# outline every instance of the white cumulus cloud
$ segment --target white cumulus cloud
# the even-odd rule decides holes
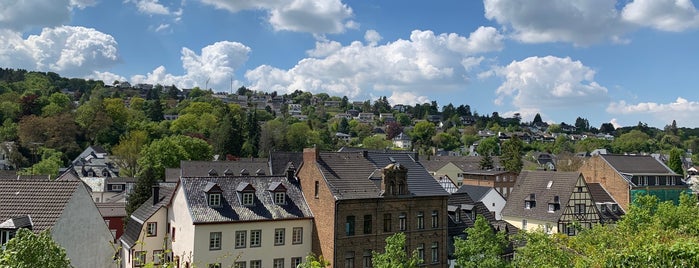
[[[301,32],[307,32],[316,34],[333,33],[339,33],[344,32],[346,28],[355,28],[357,24],[349,19],[354,15],[352,9],[338,0],[293,0],[289,1],[275,0],[243,0],[239,1],[219,0],[201,0],[203,3],[208,4],[220,9],[224,9],[233,12],[238,12],[244,10],[265,10],[268,14],[267,19],[271,26],[276,30],[281,30]]]
[[[326,92],[351,98],[366,98],[372,95],[382,95],[380,91],[385,91],[387,95],[406,104],[423,103],[426,95],[433,94],[435,90],[455,90],[463,85],[468,79],[469,75],[468,71],[478,66],[483,59],[472,55],[502,48],[502,36],[491,28],[480,28],[467,38],[456,34],[436,34],[430,31],[413,30],[408,41],[400,39],[383,45],[376,45],[373,41],[379,33],[369,33],[368,44],[355,41],[345,47],[334,41],[318,42],[315,49],[308,52],[312,58],[301,59],[293,68],[286,70],[264,65],[247,72],[245,76],[251,84],[251,88],[256,90],[292,92],[297,89],[314,92]],[[405,95],[408,91],[413,95]]]
[[[94,71],[111,66],[118,61],[117,43],[113,37],[91,28],[72,26],[62,26],[54,28],[44,28],[39,35],[30,35],[27,39],[23,39],[17,32],[6,30],[0,30],[0,57],[6,65],[14,67],[56,72],[66,76],[82,76],[90,74]]]
[[[506,80],[496,89],[497,98],[495,104],[502,104],[508,98],[512,98],[512,104],[521,109],[530,109],[539,107],[554,108],[562,108],[583,107],[590,104],[596,104],[607,100],[607,89],[594,81],[595,71],[584,65],[579,61],[574,61],[569,58],[562,58],[551,56],[544,57],[530,57],[520,61],[514,61],[507,66],[496,68],[494,74]]]
[[[184,75],[176,75],[168,73],[164,66],[159,66],[151,72],[145,75],[136,75],[131,77],[131,81],[135,83],[140,83],[163,84],[168,85],[173,84],[182,88],[189,88],[197,86],[203,88],[207,86],[210,88],[226,90],[230,88],[233,76],[236,69],[246,62],[251,49],[241,43],[226,41],[222,41],[202,48],[200,55],[186,47],[182,48],[181,54],[182,65],[185,71]],[[242,85],[239,81],[233,81],[234,87]]]
[[[699,124],[699,119],[695,116],[699,111],[699,101],[690,101],[679,96],[674,102],[668,103],[642,102],[634,104],[630,104],[625,101],[611,102],[606,110],[609,114],[626,115],[651,116],[655,121],[668,123],[674,120],[685,125],[695,125]]]
[[[659,30],[676,32],[699,27],[699,13],[691,0],[635,0],[625,6],[622,13],[623,19],[640,25],[654,28]]]

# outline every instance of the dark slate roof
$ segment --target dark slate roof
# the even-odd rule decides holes
[[[588,188],[591,195],[593,199],[596,203],[617,203],[600,183],[587,183]]]
[[[161,208],[168,205],[174,193],[174,188],[170,187],[160,186],[158,201],[154,206],[152,196],[147,200],[136,210],[132,213],[130,218],[128,219],[124,233],[120,238],[129,248],[133,247],[136,242],[139,238],[143,226],[143,222],[145,222]]]
[[[241,176],[270,175],[269,172],[270,172],[268,162],[266,158],[241,158],[234,161],[181,161],[180,165],[181,177],[190,177]],[[242,175],[243,170],[247,171],[248,175]]]
[[[587,183],[588,188],[590,193],[600,212],[601,220],[604,222],[615,222],[619,220],[625,213],[623,210],[608,192],[604,188],[601,184],[597,183]]]
[[[27,228],[31,229],[33,225],[33,223],[30,215],[24,215],[26,216],[21,216],[13,218],[8,219],[4,222],[0,223],[0,229],[9,229],[16,230],[20,228]]]
[[[126,217],[127,215],[125,208],[127,203],[123,202],[112,202],[110,203],[95,203],[102,217]]]
[[[294,167],[298,169],[302,165],[303,161],[303,152],[271,152],[269,162],[272,175],[285,175],[290,165],[293,164]]]
[[[441,186],[417,160],[417,155],[413,153],[389,152],[377,153],[379,152],[369,152],[368,157],[376,166],[378,168],[382,168],[394,162],[404,166],[408,169],[408,191],[417,196],[430,196],[449,195]]]
[[[479,201],[491,190],[494,188],[490,187],[482,186],[468,185],[462,185],[457,192],[458,193],[467,193],[472,200]]]
[[[429,156],[431,158],[419,161],[430,171],[434,172],[444,167],[446,164],[451,163],[453,164],[463,171],[480,169],[481,156]],[[497,166],[499,165],[499,157],[492,157],[494,165]]]
[[[605,155],[600,155],[606,162],[610,164],[613,168],[622,173],[637,174],[675,174],[669,168],[653,157],[649,155],[614,155],[609,154]]]
[[[9,219],[27,216],[31,217],[33,224],[32,230],[37,233],[53,226],[61,216],[64,209],[81,183],[76,181],[67,182],[47,181],[33,181],[22,180],[18,181],[0,181],[0,223]]]
[[[502,211],[502,216],[508,216],[535,219],[552,222],[557,222],[560,218],[575,188],[576,183],[581,174],[577,172],[530,171],[522,171],[519,176],[513,189],[508,198],[508,201]],[[548,213],[548,203],[554,201],[554,196],[559,196],[560,209]],[[531,194],[535,194],[535,206],[530,209],[525,209],[525,200],[530,200]],[[551,189],[547,189],[548,181],[552,181]]]
[[[40,180],[49,181],[51,178],[51,176],[46,174],[42,175],[23,175],[17,174],[15,170],[0,170],[0,180],[27,180],[42,181]]]
[[[489,170],[477,169],[473,169],[471,170],[464,170],[463,172],[464,174],[475,175],[484,175],[493,176],[507,173],[509,172],[505,170],[487,169]]]
[[[299,183],[295,180],[291,181],[285,176],[237,176],[233,177],[183,177],[180,182],[180,186],[184,192],[192,219],[193,223],[223,223],[235,221],[248,221],[294,219],[311,218],[312,214],[303,196]],[[222,191],[221,207],[212,207],[208,206],[205,189],[209,183],[214,183],[219,186]],[[286,204],[275,204],[273,200],[273,193],[268,190],[271,185],[280,186],[276,183],[281,183],[286,189]],[[254,206],[246,206],[242,205],[237,189],[239,186],[247,190],[255,188]]]

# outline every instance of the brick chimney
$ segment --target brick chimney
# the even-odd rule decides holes
[[[152,187],[153,205],[154,207],[159,201],[159,188],[160,188],[159,184],[154,184]]]
[[[319,151],[318,149],[314,147],[315,148],[304,148],[303,153],[303,159],[304,163],[315,163],[317,159],[318,161],[319,155]]]

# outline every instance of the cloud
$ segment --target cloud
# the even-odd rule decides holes
[[[71,2],[67,0],[28,0],[24,1],[10,0],[0,0],[0,24],[0,28],[9,29],[16,31],[22,31],[32,27],[54,26],[62,24],[69,21],[71,13]]]
[[[100,80],[107,84],[111,85],[113,81],[126,81],[128,80],[124,77],[110,72],[105,72],[93,71],[93,73],[89,75],[86,76],[87,79]]]
[[[232,83],[236,86],[243,85],[238,81],[230,81],[233,77],[235,70],[247,61],[251,49],[241,43],[226,41],[221,41],[205,47],[201,49],[201,54],[198,54],[194,51],[185,47],[181,49],[181,56],[182,64],[185,74],[181,75],[175,75],[168,73],[164,66],[160,66],[156,68],[151,72],[145,75],[136,75],[131,77],[132,83],[140,83],[163,84],[168,85],[173,84],[183,88],[189,88],[197,86],[202,88],[206,87],[218,89],[229,89]]]
[[[420,103],[418,104],[429,103],[431,102],[429,98],[425,96],[416,96],[414,93],[410,92],[393,92],[393,94],[389,97],[388,98],[389,102],[395,104],[409,104],[407,103],[413,104]]]
[[[145,14],[156,15],[169,15],[170,13],[169,9],[163,5],[157,0],[131,0],[130,2],[134,3],[138,9],[138,11]]]
[[[699,124],[699,119],[695,116],[698,111],[699,113],[699,101],[690,101],[679,96],[674,102],[668,103],[643,102],[635,104],[630,104],[622,100],[623,101],[614,102],[610,103],[606,110],[609,114],[647,116],[649,115],[660,122],[671,122],[673,119],[686,125],[695,125]]]
[[[355,28],[357,24],[349,19],[353,16],[352,9],[338,0],[294,0],[290,1],[272,0],[244,0],[240,1],[218,0],[201,0],[203,3],[211,5],[219,9],[223,9],[235,13],[244,10],[265,10],[268,14],[267,19],[271,26],[277,31],[286,31],[307,32],[316,34],[333,33],[339,33],[344,32],[346,28]]]
[[[691,0],[636,0],[623,7],[622,16],[624,20],[640,25],[654,28],[660,30],[677,32],[699,27],[699,13],[693,4]]]
[[[0,30],[0,58],[4,64],[18,68],[56,72],[66,76],[82,76],[87,75],[97,70],[111,66],[118,61],[117,43],[113,37],[91,28],[72,26],[62,26],[54,28],[44,28],[39,35],[30,35],[27,39],[23,39],[19,33],[7,30]]]
[[[554,108],[563,108],[570,109],[574,107],[584,107],[590,104],[598,104],[607,100],[607,89],[594,81],[595,71],[584,65],[579,61],[574,61],[569,58],[561,58],[550,56],[544,57],[530,57],[520,61],[514,61],[507,66],[496,68],[492,74],[506,79],[496,90],[496,104],[502,105],[506,98],[512,98],[512,104],[520,109],[530,109],[539,107]]]
[[[249,71],[245,75],[254,90],[291,92],[297,89],[314,92],[324,92],[356,98],[367,98],[374,94],[382,94],[372,91],[383,91],[406,104],[421,103],[426,95],[433,95],[435,90],[455,90],[462,87],[469,77],[468,71],[480,63],[482,59],[472,55],[502,48],[502,36],[491,28],[480,28],[467,38],[456,34],[436,34],[430,31],[413,30],[408,41],[400,39],[383,45],[377,45],[371,41],[380,34],[370,32],[369,45],[356,41],[344,47],[333,41],[317,42],[316,48],[308,53],[312,58],[301,59],[293,68],[286,70],[264,65]],[[409,100],[404,92],[409,92],[418,97]]]
[[[367,30],[365,33],[364,38],[367,43],[371,45],[376,45],[382,38],[382,37],[377,31],[373,30]]]

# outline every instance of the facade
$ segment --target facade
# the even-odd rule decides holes
[[[75,181],[70,182],[26,180],[4,181],[0,184],[0,244],[6,243],[16,232],[20,228],[27,228],[36,233],[49,229],[53,240],[64,248],[72,266],[77,268],[100,267],[116,267],[113,259],[115,252],[111,243],[113,239],[96,206],[92,201],[87,189],[82,183]]]
[[[447,206],[448,194],[439,184],[417,161],[415,154],[360,151],[338,152],[319,152],[314,148],[304,150],[304,160],[298,174],[304,194],[315,218],[312,237],[314,253],[325,257],[333,267],[372,267],[371,251],[383,251],[387,237],[401,231],[406,234],[406,245],[409,251],[417,250],[427,267],[447,267]]]
[[[502,218],[501,213],[506,203],[505,198],[493,188],[485,186],[462,185],[456,193],[465,193],[475,202],[482,202],[493,215],[496,220],[501,220]]]
[[[690,193],[689,187],[683,180],[682,176],[675,173],[662,163],[651,156],[647,155],[623,155],[602,154],[591,157],[585,161],[579,170],[582,172],[588,182],[598,183],[602,185],[624,211],[628,210],[630,205],[634,200],[634,196],[638,194],[649,194],[658,197],[660,201],[672,201],[677,203],[681,193]]]
[[[64,173],[59,176],[59,180],[71,180],[78,179],[88,185],[94,202],[125,202],[132,189],[135,184],[136,178],[129,178],[119,177],[119,168],[104,149],[98,146],[90,146],[83,151],[71,164],[71,165]]]
[[[170,236],[170,232],[167,219],[169,209],[168,206],[171,200],[173,192],[173,188],[169,187],[153,186],[153,195],[135,211],[131,215],[127,224],[125,232],[120,239],[122,248],[120,254],[122,267],[141,267],[150,262],[157,264],[167,261],[172,260],[172,254],[167,254],[171,249]]]
[[[411,148],[412,147],[412,143],[410,137],[402,132],[401,133],[392,139],[393,145],[396,148],[404,149],[406,150]]]
[[[468,185],[492,187],[507,199],[512,191],[518,177],[516,173],[503,170],[484,170],[478,169],[476,170],[467,170],[460,174],[462,181],[462,185]]]
[[[502,212],[503,220],[522,230],[542,230],[548,233],[563,233],[569,235],[576,235],[580,228],[591,228],[593,224],[600,223],[600,214],[593,199],[583,175],[579,172],[529,171],[523,171],[520,175],[510,197]]]
[[[112,235],[114,243],[117,243],[124,232],[124,228],[125,224],[124,219],[128,216],[125,209],[127,203],[123,202],[114,202],[112,203],[95,203],[102,217],[109,229]]]

